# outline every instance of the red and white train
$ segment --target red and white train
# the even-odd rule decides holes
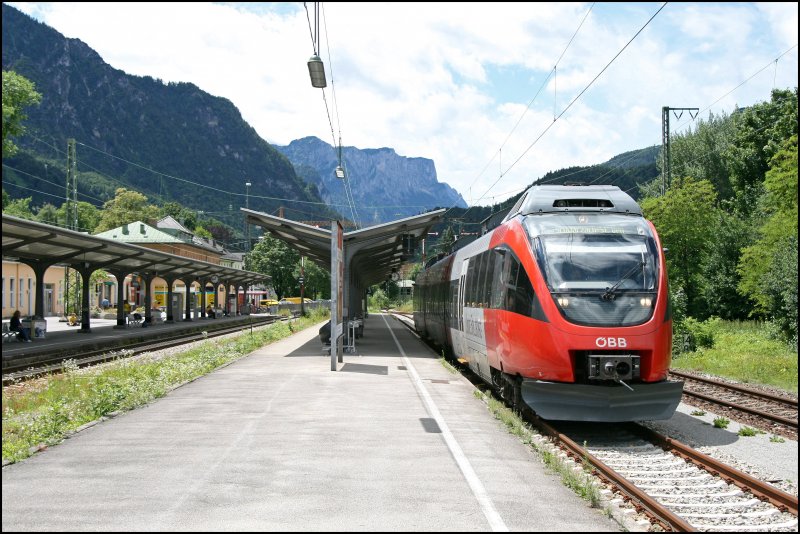
[[[498,227],[418,274],[414,295],[414,319],[417,332],[468,363],[470,368],[516,406],[523,401],[544,419],[611,422],[668,419],[673,415],[682,395],[683,383],[666,380],[671,359],[672,323],[668,295],[666,266],[659,237],[634,200],[615,186],[533,186],[523,195]]]

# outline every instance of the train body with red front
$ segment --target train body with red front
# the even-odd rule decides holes
[[[671,359],[672,327],[665,260],[657,232],[631,197],[614,186],[533,186],[524,194],[498,227],[419,273],[414,289],[414,322],[418,332],[469,365],[472,370],[514,404],[525,403],[545,419],[609,422],[670,419],[681,399],[683,383],[666,380]]]

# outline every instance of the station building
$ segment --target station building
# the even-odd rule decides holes
[[[142,221],[136,221],[94,235],[124,243],[134,244],[175,255],[203,261],[209,263],[239,269],[243,268],[243,254],[230,253],[214,240],[196,236],[170,215],[155,222],[155,226]],[[34,315],[35,308],[36,277],[32,268],[24,263],[3,258],[2,268],[2,318],[7,319],[18,309],[24,317]],[[65,311],[64,297],[68,267],[55,264],[47,269],[44,276],[44,304],[45,316],[63,316]],[[106,300],[109,308],[117,308],[117,281],[115,277],[110,276],[97,282],[90,289],[90,306],[100,312]],[[123,282],[125,297],[132,308],[144,306],[145,295],[141,288],[146,286],[138,275],[128,275]],[[153,305],[162,309],[166,307],[167,291],[166,281],[157,278],[152,285],[151,294]],[[216,308],[225,298],[225,289],[216,290],[209,287],[206,291],[206,302]],[[182,281],[177,281],[173,289],[174,293],[186,295],[186,288]],[[235,300],[237,306],[244,302],[244,294]],[[201,290],[198,286],[190,289],[190,294],[196,294]],[[75,270],[68,270],[74,277]]]

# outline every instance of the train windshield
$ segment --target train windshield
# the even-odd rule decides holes
[[[526,218],[526,225],[538,263],[556,303],[564,316],[571,321],[583,325],[626,326],[644,323],[652,314],[657,286],[658,260],[654,238],[645,219],[609,214],[554,214]]]

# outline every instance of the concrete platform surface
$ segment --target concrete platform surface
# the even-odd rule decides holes
[[[316,328],[308,329],[280,342],[259,349],[247,357],[171,392],[164,398],[84,430],[62,443],[2,470],[2,530],[161,531],[242,531],[265,530],[306,531],[618,531],[620,526],[565,488],[557,475],[549,472],[532,451],[504,429],[473,394],[473,386],[461,376],[446,371],[436,355],[395,320],[375,313],[366,320],[364,337],[357,341],[357,354],[346,354],[334,373],[328,355],[323,355]]]

